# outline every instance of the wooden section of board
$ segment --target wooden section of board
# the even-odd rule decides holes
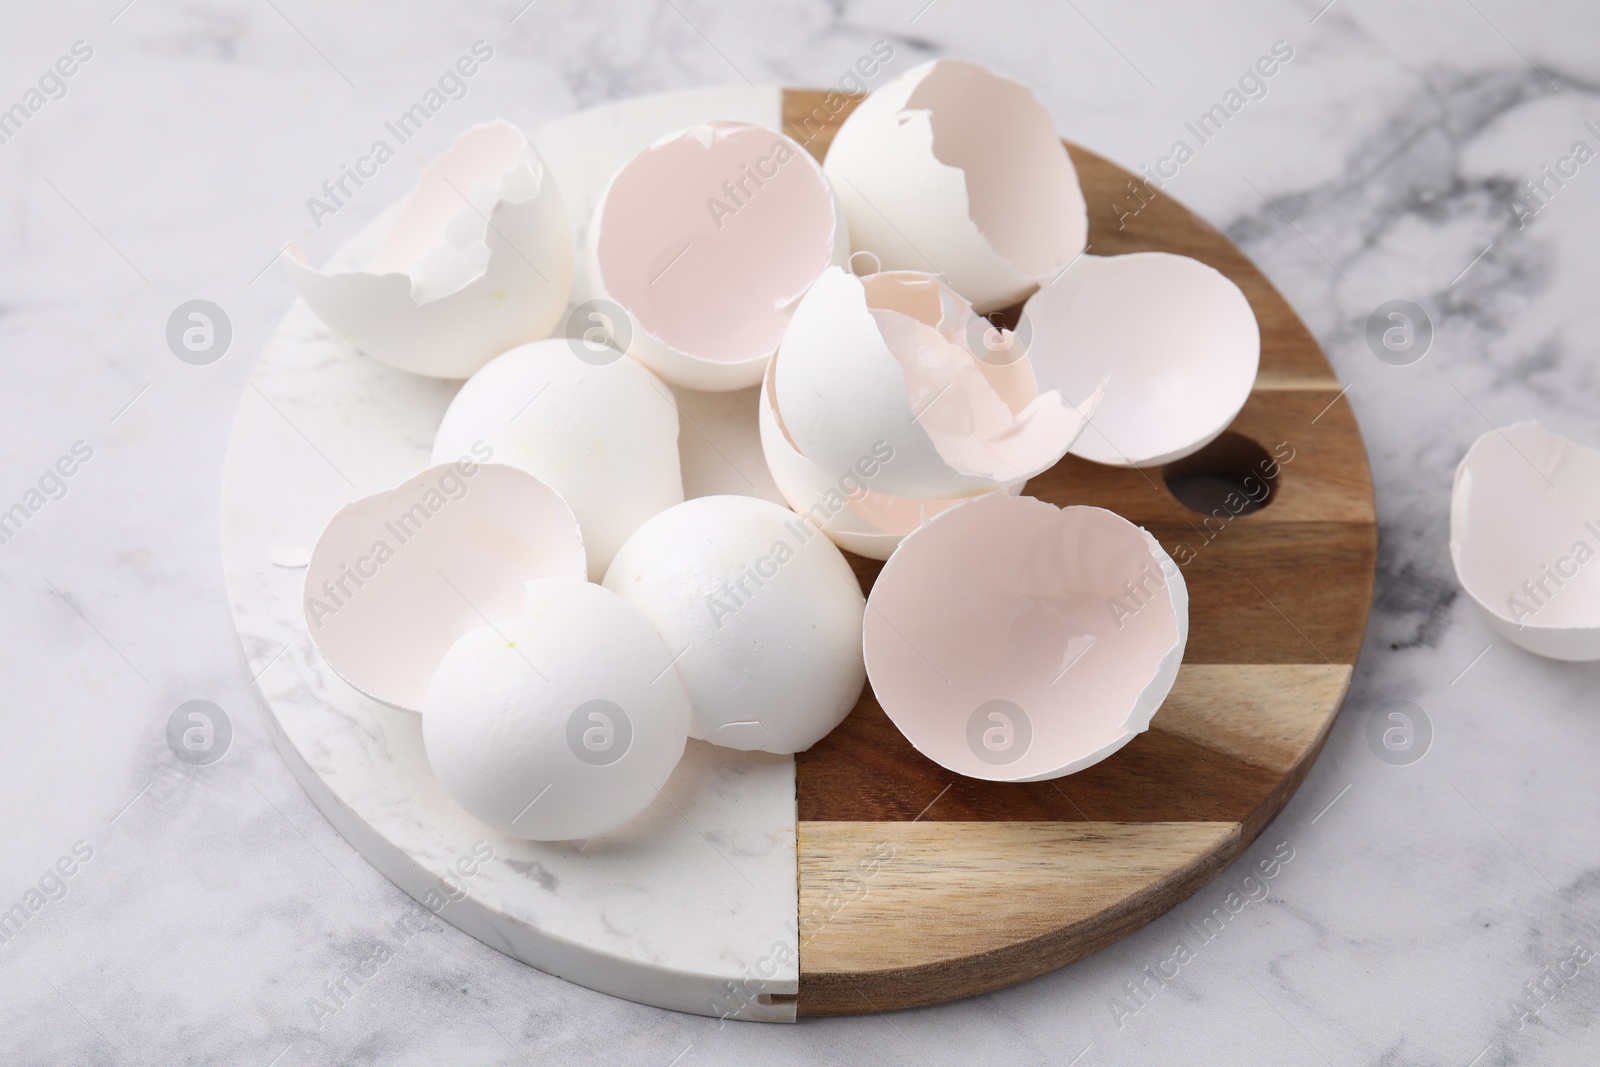
[[[1029,483],[1026,492],[1055,503],[1105,506],[1148,528],[1181,565],[1191,596],[1191,634],[1179,680],[1148,731],[1096,767],[1053,782],[1002,784],[961,778],[919,755],[889,722],[869,688],[844,724],[797,761],[802,1015],[861,1013],[928,1004],[1000,988],[1069,964],[1151,921],[1204,885],[1259,834],[1293,794],[1314,761],[1342,701],[1370,612],[1376,560],[1376,516],[1364,444],[1342,387],[1310,333],[1270,282],[1222,234],[1134,174],[1069,143],[1090,210],[1089,252],[1100,256],[1158,249],[1195,257],[1240,285],[1261,324],[1262,358],[1254,393],[1230,429],[1277,460],[1271,500],[1254,514],[1199,513],[1178,502],[1158,469],[1126,471],[1070,458]],[[784,129],[820,158],[851,104],[839,94],[789,90],[784,101]],[[865,590],[882,564],[850,557]]]
[[[983,992],[1012,982],[1018,970],[1040,972],[1068,964],[1142,925],[1149,910],[1165,911],[1190,893],[1190,883],[1209,879],[1238,841],[1240,826],[1227,822],[1062,823],[1054,822],[804,822],[800,828],[800,949],[813,974],[800,996],[857,1011],[870,1011],[922,1001],[933,988],[945,999]]]

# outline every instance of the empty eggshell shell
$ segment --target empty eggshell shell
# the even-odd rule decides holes
[[[888,716],[919,751],[948,770],[993,781],[1030,781],[1061,777],[1102,761],[1147,727],[1175,680],[1188,635],[1188,595],[1178,567],[1147,532],[1107,510],[1083,506],[1060,508],[1033,498],[992,493],[955,505],[906,538],[884,567],[869,597],[864,634],[865,659],[874,692]]]
[[[570,227],[561,194],[522,132],[509,122],[497,121],[471,127],[424,171],[372,264],[364,271],[325,273],[309,267],[305,253],[291,243],[284,263],[300,296],[325,323],[360,351],[402,370],[442,378],[465,378],[500,353],[516,345],[548,336],[561,319],[571,286],[573,252]]]
[[[1600,660],[1600,455],[1530,422],[1483,434],[1471,447],[1456,470],[1451,509],[1451,556],[1459,581],[1499,634],[1516,645],[1547,658],[1576,661]]]
[[[1076,172],[1047,111],[1027,87],[966,61],[943,59],[912,68],[869,94],[839,128],[824,163],[848,222],[854,247],[876,253],[884,268],[937,272],[984,314],[1019,301],[1080,254],[1087,240],[1087,211]]]
[[[917,272],[884,273],[864,280],[831,266],[819,277],[794,310],[774,367],[774,403],[789,436],[801,454],[837,479],[873,457],[891,454],[872,479],[871,490],[914,500],[968,496],[1028,478],[1054,465],[1084,429],[1094,397],[1080,410],[1069,406],[1055,390],[1038,396],[1026,355],[1003,369],[987,365],[969,349],[965,334],[973,315],[970,306],[936,278]]]
[[[833,478],[798,452],[783,426],[772,400],[772,379],[775,362],[770,366],[760,394],[759,429],[763,452],[775,483],[789,505],[845,550],[871,559],[887,560],[904,535],[919,527],[925,520],[965,498],[922,500],[898,497],[861,488],[871,482],[880,457],[843,476]],[[1016,496],[1026,483],[1019,480],[1004,487],[1006,491]]]
[[[683,755],[689,724],[689,703],[663,641],[639,613],[610,591],[580,580],[552,579],[527,583],[527,609],[522,615],[468,632],[450,647],[428,687],[422,725],[424,748],[436,776],[451,797],[478,820],[509,836],[536,840],[581,840],[603,835],[626,824],[651,804]]]
[[[391,490],[357,500],[334,514],[314,547],[304,583],[304,613],[313,641],[332,669],[357,690],[389,706],[418,712],[433,671],[455,640],[488,620],[514,616],[523,608],[525,580],[548,577],[583,578],[586,569],[581,537],[573,513],[555,491],[524,471],[498,464],[480,464],[465,459],[428,469]]]
[[[672,649],[693,709],[691,735],[723,746],[788,754],[806,749],[830,732],[854,707],[865,680],[861,646],[863,598],[852,569],[837,548],[806,521],[778,504],[745,496],[711,496],[686,501],[646,522],[618,553],[603,583],[643,613]]]
[[[1028,300],[1023,312],[1032,329],[1028,354],[1041,385],[1059,390],[1070,403],[1088,397],[1102,381],[1109,383],[1089,428],[1070,448],[1073,455],[1115,466],[1158,466],[1194,453],[1214,439],[1233,421],[1251,393],[1259,364],[1261,334],[1248,301],[1236,285],[1213,268],[1188,257],[1150,251],[1111,257],[1086,256]]]
[[[600,581],[616,550],[645,520],[684,499],[678,448],[679,416],[673,393],[641,364],[623,356],[597,366],[578,358],[566,340],[552,339],[521,346],[494,359],[464,384],[445,413],[434,444],[433,463],[442,463],[470,453],[475,444],[487,443],[497,461],[524,469],[557,491],[576,514],[583,535],[591,580]]]
[[[631,317],[629,353],[670,383],[694,389],[722,391],[755,386],[783,334],[789,308],[825,266],[848,259],[849,242],[842,215],[819,165],[803,148],[781,133],[749,123],[712,123],[667,136],[629,162],[611,179],[588,230],[588,275],[595,294],[618,303]]]

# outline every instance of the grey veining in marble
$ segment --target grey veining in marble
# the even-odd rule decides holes
[[[95,53],[0,151],[0,511],[21,498],[79,440],[94,454],[1,548],[0,908],[38,891],[41,906],[0,949],[0,1059],[7,1063],[490,1064],[929,1063],[1587,1065],[1600,1059],[1596,966],[1557,980],[1577,944],[1600,949],[1600,801],[1593,783],[1600,738],[1600,666],[1547,663],[1497,641],[1454,584],[1445,547],[1450,472],[1467,445],[1490,426],[1532,418],[1592,447],[1600,443],[1599,161],[1584,165],[1520,224],[1512,200],[1600,122],[1600,8],[1570,0],[1335,0],[1167,3],[773,2],[570,0],[317,5],[298,0],[70,2],[0,12],[0,107],[8,107],[80,39]],[[631,1005],[526,967],[424,913],[345,842],[305,795],[271,742],[234,632],[218,558],[223,453],[257,356],[293,297],[270,258],[289,237],[325,258],[404,191],[420,166],[467,123],[503,115],[529,128],[577,108],[645,92],[732,83],[831,85],[880,38],[896,49],[891,71],[946,53],[982,61],[1034,85],[1065,134],[1130,167],[1153,163],[1278,40],[1295,55],[1182,169],[1167,190],[1228,232],[1286,293],[1346,381],[1372,457],[1380,515],[1380,586],[1347,707],[1302,790],[1242,861],[1168,916],[1071,968],[998,994],[915,1012],[766,1028]],[[496,50],[470,87],[318,231],[304,203],[477,39]],[[1133,1005],[1127,988],[1281,841],[1295,859],[1172,979]],[[1364,340],[1368,315],[1392,298],[1418,302],[1437,327],[1427,358],[1404,368],[1379,362]],[[180,364],[163,341],[172,309],[195,297],[223,305],[235,331],[229,354],[210,366]],[[232,747],[211,765],[181,764],[166,743],[168,716],[191,699],[214,700],[232,719]],[[1366,742],[1369,715],[1392,698],[1415,701],[1434,725],[1430,751],[1409,767],[1380,762]],[[372,969],[331,1017],[314,1019],[307,1003],[350,970]],[[46,874],[80,842],[93,854],[67,877]]]

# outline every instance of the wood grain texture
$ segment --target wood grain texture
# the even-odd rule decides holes
[[[1240,836],[1238,823],[1197,821],[1075,824],[1053,822],[942,822],[809,822],[800,827],[801,951],[813,977],[802,985],[800,1004],[819,998],[855,1011],[881,1010],[921,999],[930,985],[949,997],[975,994],[1009,983],[1018,969],[1054,970],[1141,926],[1149,909],[1166,910],[1183,898],[1187,880],[1214,875],[1219,856],[1230,853]]]
[[[1190,639],[1177,683],[1149,730],[1098,766],[1053,782],[1006,784],[964,779],[920,756],[893,726],[868,688],[846,722],[797,761],[802,1015],[862,1013],[929,1004],[1004,987],[1070,963],[1146,924],[1203,886],[1257,836],[1292,796],[1320,750],[1344,696],[1369,615],[1376,563],[1376,515],[1364,444],[1343,388],[1310,333],[1270,282],[1220,233],[1143,180],[1090,152],[1068,143],[1090,209],[1089,251],[1098,256],[1160,249],[1191,256],[1219,269],[1246,293],[1261,327],[1263,358],[1253,394],[1230,429],[1278,458],[1269,505],[1251,514],[1195,513],[1170,493],[1160,471],[1100,467],[1071,457],[1029,483],[1026,492],[1057,504],[1092,504],[1109,508],[1148,528],[1181,565],[1190,594]],[[851,104],[839,94],[792,90],[785,93],[784,128],[820,159]],[[865,591],[882,564],[849,556]]]

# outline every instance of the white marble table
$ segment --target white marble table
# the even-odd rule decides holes
[[[1600,10],[1579,3],[1263,4],[892,4],[532,3],[314,5],[301,0],[182,5],[113,1],[12,7],[0,16],[0,107],[8,107],[80,39],[93,53],[0,149],[0,512],[25,499],[41,504],[0,546],[0,910],[21,902],[28,919],[0,931],[0,1062],[13,1063],[955,1063],[1593,1064],[1600,1056],[1596,964],[1557,980],[1576,945],[1600,952],[1600,804],[1591,781],[1600,743],[1600,666],[1549,664],[1496,641],[1454,584],[1445,549],[1449,474],[1466,445],[1486,428],[1532,417],[1591,446],[1600,445],[1599,304],[1600,163],[1583,166],[1520,225],[1510,201],[1582,139],[1600,149]],[[270,740],[226,606],[218,534],[223,451],[257,354],[292,297],[270,257],[290,237],[326,257],[409,185],[418,167],[466,123],[502,115],[529,127],[576,108],[635,93],[739,81],[831,85],[880,38],[894,46],[893,71],[939,53],[983,60],[1036,86],[1065,133],[1126,165],[1154,164],[1278,40],[1295,54],[1180,170],[1167,189],[1228,231],[1286,292],[1347,380],[1370,447],[1383,534],[1377,609],[1346,710],[1304,788],[1243,861],[1164,919],[1076,966],[998,995],[916,1012],[764,1028],[635,1006],[525,967],[422,911],[342,840],[301,789]],[[494,55],[403,151],[317,229],[305,205],[479,39]],[[1380,363],[1364,340],[1368,314],[1389,299],[1416,300],[1438,329],[1428,357],[1406,368]],[[233,322],[229,353],[206,367],[177,361],[163,339],[173,309],[196,297],[216,301]],[[1392,698],[1415,701],[1434,726],[1426,758],[1405,767],[1379,761],[1366,741],[1370,713]],[[224,708],[233,737],[219,762],[184,764],[167,744],[169,717],[191,699]],[[304,491],[334,495],[377,473],[332,454]],[[1194,930],[1234,892],[1260,897],[1202,939]],[[78,442],[93,455],[60,483],[45,475]],[[1247,870],[1286,841],[1276,878],[1246,885]],[[1175,978],[1152,981],[1181,938],[1194,950]],[[321,443],[292,434],[284,443],[313,460]]]

